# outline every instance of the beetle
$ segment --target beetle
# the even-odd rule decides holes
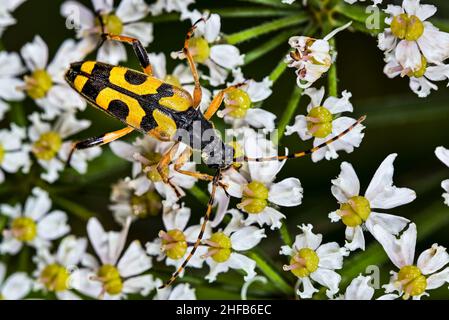
[[[122,129],[74,143],[67,161],[68,164],[73,153],[76,149],[84,149],[109,143],[135,131],[147,134],[161,141],[174,141],[173,145],[162,157],[157,165],[157,170],[164,182],[176,190],[169,178],[165,169],[174,161],[174,167],[177,172],[203,180],[212,182],[212,189],[201,229],[196,241],[190,252],[181,265],[163,287],[172,284],[188,263],[201,243],[206,226],[211,214],[217,187],[223,187],[226,192],[226,187],[220,180],[223,172],[234,164],[245,161],[272,161],[303,157],[312,153],[341,138],[366,118],[362,117],[340,134],[309,150],[282,156],[251,158],[244,155],[237,157],[233,147],[224,143],[210,119],[218,110],[226,94],[244,84],[237,84],[221,90],[214,98],[204,113],[199,110],[202,94],[199,77],[194,60],[189,50],[189,42],[198,23],[206,20],[200,19],[192,25],[187,33],[182,51],[188,63],[194,79],[194,87],[193,96],[183,89],[163,81],[154,76],[147,52],[139,40],[131,37],[102,33],[103,41],[109,40],[123,42],[131,45],[144,72],[141,72],[124,67],[111,65],[96,61],[73,62],[64,77],[70,86],[95,107],[118,119],[126,126]],[[181,169],[192,154],[192,150],[200,150],[206,165],[217,172],[213,175],[187,171]],[[175,161],[173,158],[183,140],[181,130],[189,136],[187,147]],[[206,141],[201,138],[206,130],[210,130]]]

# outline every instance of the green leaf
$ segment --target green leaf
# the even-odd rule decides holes
[[[81,205],[70,200],[64,198],[60,196],[51,195],[51,198],[55,204],[65,210],[68,215],[72,214],[84,221],[86,221],[95,216],[95,213],[82,206]]]
[[[245,64],[248,64],[256,60],[262,56],[266,54],[280,45],[285,44],[288,38],[294,34],[295,30],[291,29],[280,33],[271,39],[259,46],[250,51],[245,54]]]

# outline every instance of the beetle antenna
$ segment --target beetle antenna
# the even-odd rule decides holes
[[[166,288],[172,284],[183,271],[195,253],[201,242],[205,232],[206,226],[210,218],[217,188],[219,184],[221,176],[221,170],[218,170],[213,179],[212,184],[212,188],[210,197],[208,202],[207,209],[202,222],[201,229],[196,241],[193,246],[190,252],[181,265],[177,270],[166,283],[158,288],[161,289]]]
[[[313,153],[340,139],[351,131],[358,125],[362,123],[366,119],[365,115],[361,117],[349,127],[334,137],[324,142],[319,145],[308,150],[290,154],[282,156],[274,156],[266,157],[252,158],[245,156],[234,158],[234,162],[247,162],[251,161],[258,162],[273,161],[291,159],[300,158]]]

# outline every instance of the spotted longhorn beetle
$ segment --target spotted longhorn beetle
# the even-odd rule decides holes
[[[200,123],[201,133],[214,127],[210,119],[216,113],[228,92],[242,85],[238,84],[223,89],[216,95],[204,113],[199,110],[202,94],[199,77],[194,60],[189,50],[189,41],[192,37],[197,24],[205,19],[199,19],[188,31],[182,51],[189,64],[195,83],[193,97],[185,90],[154,77],[147,52],[139,40],[125,36],[103,33],[101,38],[131,44],[144,73],[119,66],[115,66],[95,61],[85,61],[72,63],[65,75],[66,82],[91,104],[123,122],[127,126],[122,129],[74,143],[67,161],[69,164],[71,156],[76,149],[84,149],[109,143],[134,131],[149,135],[161,141],[174,141],[173,145],[162,157],[157,165],[157,170],[163,181],[177,191],[164,170],[171,164],[175,154],[182,143],[176,133],[181,129],[195,135],[193,128],[195,123]],[[209,141],[201,143],[199,149],[207,166],[216,170],[214,175],[188,171],[181,169],[191,156],[193,149],[198,149],[194,144],[189,145],[174,162],[174,167],[177,172],[199,179],[212,182],[212,189],[201,229],[196,241],[190,252],[181,265],[163,287],[171,285],[186,266],[200,244],[211,213],[217,187],[227,188],[220,180],[223,172],[234,164],[245,161],[275,161],[302,157],[310,154],[341,138],[366,118],[361,116],[355,123],[335,137],[309,150],[282,156],[251,158],[244,155],[237,157],[234,148],[224,143],[218,133]],[[213,162],[206,154],[214,154]]]

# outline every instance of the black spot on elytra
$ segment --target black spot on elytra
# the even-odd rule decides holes
[[[140,85],[144,83],[147,79],[147,76],[143,74],[136,72],[135,72],[131,70],[127,70],[124,76],[125,80],[129,83],[133,85]]]
[[[107,110],[113,115],[122,120],[126,120],[127,117],[129,113],[129,109],[126,104],[123,101],[119,100],[112,100],[109,104]]]

